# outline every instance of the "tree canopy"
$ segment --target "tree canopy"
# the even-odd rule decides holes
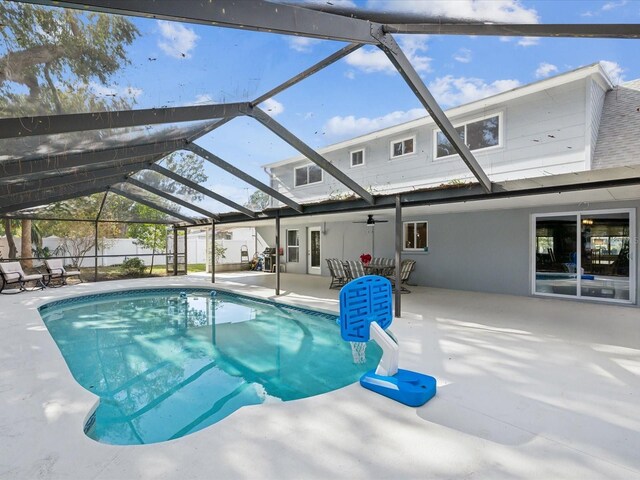
[[[0,32],[5,48],[0,59],[0,113],[4,116],[39,115],[51,113],[69,113],[81,111],[98,111],[112,107],[119,108],[128,104],[131,98],[102,97],[92,93],[90,83],[95,82],[105,85],[122,66],[128,64],[127,48],[139,34],[135,25],[124,17],[89,13],[3,1],[0,5]]]
[[[257,211],[261,211],[270,206],[270,196],[264,192],[260,190],[255,190],[250,196],[248,200],[244,206]]]

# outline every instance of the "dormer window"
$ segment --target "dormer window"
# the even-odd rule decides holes
[[[484,119],[476,120],[460,125],[455,128],[462,141],[465,142],[471,151],[483,150],[487,148],[496,147],[501,145],[501,115],[499,114]],[[441,158],[457,154],[453,146],[441,131],[435,131],[435,158]]]
[[[295,187],[298,187],[306,185],[314,184],[322,182],[322,169],[318,166],[314,164],[305,165],[305,166],[294,168],[294,175]]]
[[[391,142],[391,150],[390,154],[391,158],[395,158],[415,153],[415,136],[398,140]]]

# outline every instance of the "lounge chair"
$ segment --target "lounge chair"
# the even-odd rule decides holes
[[[47,272],[48,273],[46,283],[49,287],[49,283],[53,280],[61,280],[61,284],[59,286],[67,285],[67,278],[75,276],[82,282],[82,280],[80,276],[81,272],[77,270],[70,271],[65,269],[62,259],[46,259],[45,261]]]
[[[44,289],[43,276],[42,274],[36,274],[26,275],[18,261],[11,262],[4,262],[0,263],[0,276],[2,280],[2,284],[0,286],[0,294],[8,284],[18,284],[19,289],[12,293],[19,293],[26,290],[26,282],[34,281],[38,289]]]
[[[361,277],[366,275],[363,265],[359,260],[349,260],[345,262],[347,270],[348,275],[350,280]]]
[[[411,293],[410,290],[403,286],[408,280],[411,274],[415,267],[416,262],[413,260],[403,260],[401,264],[400,271],[400,289],[401,293]],[[392,283],[394,290],[395,288],[395,272],[393,272],[389,275],[387,277]]]
[[[345,285],[348,279],[346,272],[341,261],[337,259],[326,259],[329,269],[331,277],[330,289],[335,288],[341,287]]]

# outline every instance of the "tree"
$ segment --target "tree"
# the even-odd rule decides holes
[[[200,157],[190,152],[181,151],[172,153],[162,160],[164,167],[187,179],[199,184],[204,183],[208,178],[204,170],[204,160]],[[203,199],[203,195],[157,172],[150,170],[144,170],[134,175],[137,179],[143,182],[156,187],[166,192],[188,197],[191,201]]]
[[[80,12],[56,8],[48,8],[19,3],[1,2],[0,7],[0,32],[6,51],[0,59],[0,116],[12,116],[39,115],[54,113],[59,114],[82,111],[97,111],[129,107],[130,99],[117,97],[102,98],[91,91],[90,82],[105,84],[121,67],[129,62],[126,49],[138,35],[138,30],[130,21],[122,17]],[[21,255],[24,259],[32,257],[33,253],[31,220],[22,220]],[[5,229],[10,249],[10,257],[15,258],[17,252],[11,230],[11,222],[5,222]],[[74,141],[74,134],[64,137],[64,142]],[[32,266],[29,259],[24,266]]]
[[[264,210],[270,206],[271,197],[263,191],[259,190],[255,190],[250,196],[248,200],[244,205],[244,206],[253,210],[260,211]]]
[[[104,193],[98,193],[92,195],[51,204],[39,211],[40,215],[61,219],[67,218],[75,220],[85,220],[87,221],[39,220],[40,235],[44,237],[54,235],[60,238],[64,254],[69,256],[73,266],[78,268],[84,258],[95,246],[95,220],[100,206],[104,197]],[[108,244],[108,239],[119,235],[119,226],[114,223],[103,223],[101,227],[101,235],[98,241],[99,248],[106,248]]]
[[[220,243],[219,244],[216,240],[215,247],[215,262],[218,263],[220,259],[222,259],[226,258],[226,252],[227,248],[225,247]]]
[[[23,261],[25,267],[29,268],[33,267],[33,262],[31,258],[33,254],[32,251],[32,237],[31,233],[32,225],[32,221],[29,219],[22,219],[21,246],[21,258],[26,259]]]
[[[6,217],[3,221],[4,232],[6,236],[9,248],[9,259],[15,259],[17,255],[17,250],[14,238],[12,232],[12,220],[7,218]]]
[[[57,8],[49,8],[3,1],[0,5],[0,35],[6,47],[6,53],[0,59],[0,113],[5,116],[37,115],[78,111],[78,101],[85,110],[94,111],[99,107],[118,106],[121,100],[114,96],[109,100],[88,94],[90,82],[95,81],[105,85],[112,75],[129,62],[126,47],[132,43],[139,33],[135,25],[124,17],[80,12]]]
[[[167,228],[164,224],[141,223],[131,224],[128,230],[128,234],[130,238],[135,238],[134,243],[145,248],[152,249],[151,263],[149,273],[150,276],[153,271],[154,261],[155,255],[157,250],[162,250],[166,243],[167,233]],[[140,218],[144,218],[150,220],[161,220],[166,216],[162,213],[144,205],[136,205]]]

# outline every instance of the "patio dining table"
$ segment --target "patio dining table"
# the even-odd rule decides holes
[[[367,265],[363,265],[364,269],[367,274],[376,275],[383,275],[387,271],[395,270],[395,265],[382,265],[376,264],[372,265],[371,264]]]

